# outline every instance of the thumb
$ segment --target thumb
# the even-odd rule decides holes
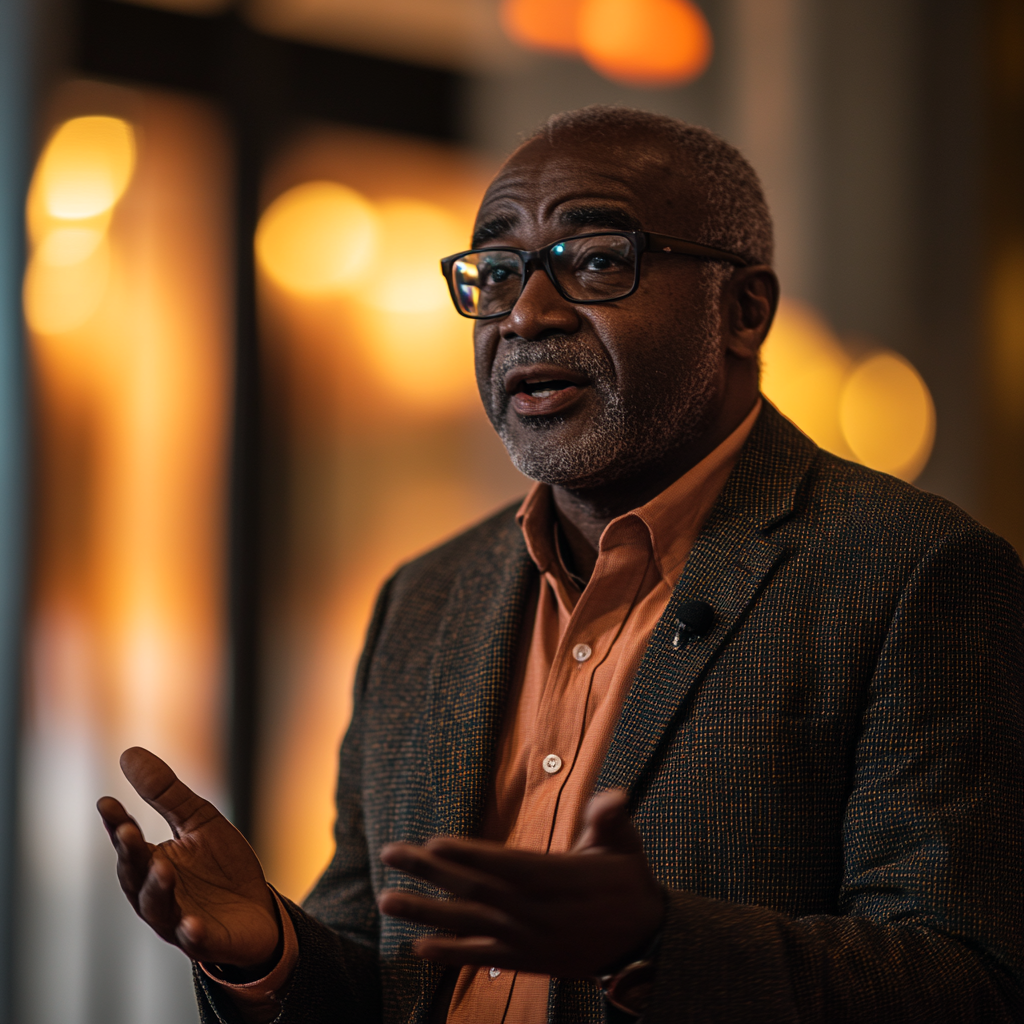
[[[575,853],[592,852],[611,852],[629,854],[643,854],[643,846],[639,835],[629,815],[628,806],[628,793],[620,788],[599,793],[592,798],[585,812],[583,833],[573,849]]]
[[[192,791],[178,779],[170,767],[155,755],[141,747],[133,747],[123,752],[120,761],[122,771],[135,790],[146,802],[160,813],[171,827],[176,837],[218,814],[213,806]]]

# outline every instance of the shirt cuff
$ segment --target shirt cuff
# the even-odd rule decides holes
[[[224,979],[217,965],[201,963],[199,965],[203,972],[229,994],[233,1001],[241,1008],[252,1010],[269,1010],[273,1008],[280,1009],[282,992],[290,979],[298,960],[298,940],[290,915],[277,893],[271,888],[276,904],[282,930],[283,947],[281,956],[276,966],[264,977],[250,982],[232,983]]]

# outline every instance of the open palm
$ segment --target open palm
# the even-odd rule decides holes
[[[164,817],[172,829],[173,838],[159,844],[147,843],[138,824],[114,797],[102,797],[97,806],[118,856],[117,870],[120,884],[137,913],[164,940],[175,945],[195,960],[251,968],[266,964],[274,954],[281,933],[274,901],[257,857],[243,836],[213,805],[184,786],[167,764],[144,748],[133,747],[121,756],[121,769],[138,794]]]

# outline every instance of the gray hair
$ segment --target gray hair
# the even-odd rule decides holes
[[[626,132],[652,137],[684,156],[693,174],[689,182],[703,201],[708,217],[696,241],[736,253],[756,263],[771,264],[773,255],[773,225],[760,181],[754,169],[736,148],[707,129],[668,116],[620,106],[594,105],[552,116],[528,138],[527,142],[544,135],[552,146],[567,134],[582,134],[590,138],[613,137]]]

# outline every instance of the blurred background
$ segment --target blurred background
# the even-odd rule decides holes
[[[777,225],[783,304],[764,351],[764,392],[823,447],[950,498],[1024,551],[1024,0],[151,0],[4,0],[0,10],[0,544],[0,1019],[26,1024],[182,1024],[196,1020],[187,959],[149,934],[120,895],[94,802],[103,792],[129,797],[116,762],[126,745],[148,745],[227,812],[254,844],[274,885],[299,900],[330,857],[335,754],[349,716],[352,673],[377,586],[401,562],[526,491],[477,405],[468,324],[452,311],[436,260],[463,247],[485,182],[521,137],[553,113],[595,102],[640,106],[707,126],[739,146],[762,176]],[[151,812],[129,799],[153,840],[168,834]]]

